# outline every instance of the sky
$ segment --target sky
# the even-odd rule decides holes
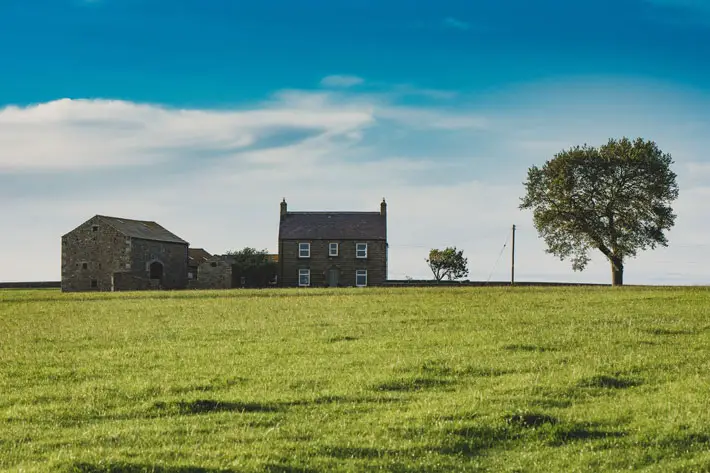
[[[626,263],[626,284],[710,284],[710,224],[707,203],[710,189],[710,0],[607,0],[570,2],[561,0],[439,0],[431,3],[396,0],[263,0],[256,2],[233,0],[0,0],[0,260],[0,281],[60,280],[60,237],[96,214],[156,221],[195,246],[216,254],[248,246],[277,252],[279,202],[285,197],[291,210],[377,210],[383,197],[388,203],[389,276],[394,279],[431,277],[425,261],[429,249],[454,246],[465,251],[471,280],[506,280],[510,274],[512,225],[516,225],[516,280],[609,283],[609,265],[598,252],[585,272],[572,272],[571,264],[547,253],[532,224],[531,212],[518,210],[528,169],[577,144],[602,145],[610,138],[637,137],[652,140],[673,157],[680,190],[668,247],[642,253]]]

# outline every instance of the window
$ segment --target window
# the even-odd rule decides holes
[[[92,280],[91,281],[91,288],[98,288],[98,281],[94,279]]]
[[[82,269],[88,269],[88,263],[82,263]]]
[[[299,269],[299,286],[303,287],[310,286],[310,269]]]
[[[302,258],[310,258],[310,243],[299,243],[299,257]]]
[[[356,246],[356,257],[359,258],[367,258],[367,243],[357,243]]]
[[[217,266],[217,262],[211,262],[210,266],[214,268],[218,267]]]
[[[94,232],[98,232],[99,226],[97,225],[93,225],[92,227],[92,231]]]
[[[338,256],[338,243],[330,243],[329,246],[329,256],[332,257]]]
[[[367,286],[367,270],[357,270],[356,273],[356,286],[360,287],[364,287]]]

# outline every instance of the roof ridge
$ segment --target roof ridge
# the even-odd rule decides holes
[[[148,223],[152,223],[157,225],[161,225],[156,222],[157,221],[149,220],[144,220],[134,219],[122,217],[118,217],[105,215],[98,214],[95,216],[102,218],[133,222]]]
[[[376,215],[380,215],[380,211],[288,211],[287,214],[300,214],[298,215],[307,214],[359,214]]]

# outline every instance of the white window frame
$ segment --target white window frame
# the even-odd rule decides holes
[[[330,243],[329,244],[329,257],[337,257],[339,253],[339,244],[336,242],[332,242]]]
[[[309,287],[311,282],[311,276],[310,269],[299,269],[298,278],[298,283],[299,287]],[[303,276],[307,276],[308,280],[307,284],[303,284],[301,280],[302,275]]]
[[[357,288],[358,287],[367,287],[367,270],[356,270],[355,280]],[[358,278],[364,276],[365,280],[364,284],[358,284]]]
[[[356,243],[356,258],[361,259],[367,259],[368,255],[368,244],[366,243]],[[361,250],[360,249],[361,246],[364,246],[364,255],[362,256],[359,254]]]
[[[310,258],[311,254],[311,244],[308,242],[299,242],[298,247],[298,252],[299,258]],[[303,254],[305,248],[307,254],[305,255]]]

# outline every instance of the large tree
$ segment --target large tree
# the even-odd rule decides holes
[[[429,258],[426,260],[436,280],[440,281],[444,278],[451,280],[460,279],[468,274],[467,263],[467,259],[463,255],[463,250],[457,250],[456,247],[448,247],[443,250],[436,249],[432,249],[429,254]]]
[[[540,168],[534,166],[529,169],[525,184],[526,194],[521,200],[520,209],[532,209],[535,227],[548,246],[547,252],[556,255],[562,260],[570,258],[575,271],[582,271],[589,261],[589,249],[598,249],[611,263],[612,285],[622,285],[624,265],[629,258],[635,257],[638,251],[667,245],[668,241],[664,232],[673,226],[676,217],[671,207],[679,192],[675,173],[671,170],[672,158],[657,147],[656,143],[639,138],[634,141],[623,138],[619,140],[612,139],[600,147],[578,146],[557,154]]]

